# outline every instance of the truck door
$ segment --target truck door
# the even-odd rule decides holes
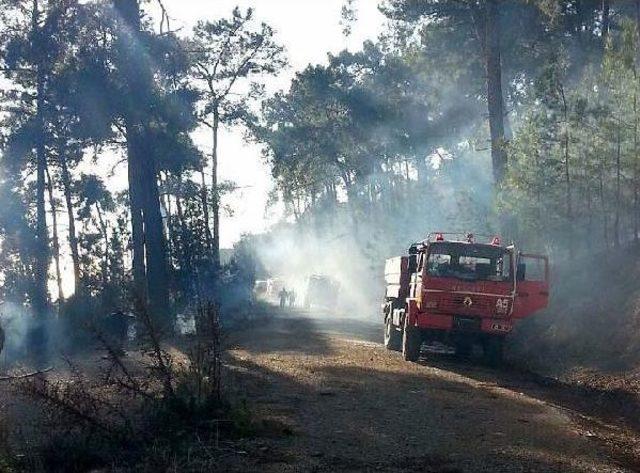
[[[417,266],[415,271],[411,275],[411,284],[410,293],[409,297],[417,299],[421,302],[422,294],[422,274],[425,262],[425,252],[419,252],[417,260]],[[417,303],[420,304],[420,302]]]
[[[548,257],[540,255],[524,254],[520,253],[518,257],[516,275],[516,295],[514,303],[513,318],[523,318],[535,312],[547,307],[549,299],[549,268]]]

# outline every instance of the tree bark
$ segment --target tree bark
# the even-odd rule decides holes
[[[486,39],[485,55],[486,63],[488,112],[491,141],[491,151],[494,180],[497,188],[501,187],[506,171],[507,157],[505,147],[504,116],[504,103],[502,85],[501,53],[500,36],[500,20],[498,8],[499,0],[486,0],[486,23],[485,31]]]
[[[568,225],[568,229],[569,241],[573,241],[573,200],[571,184],[570,159],[570,153],[569,149],[570,141],[569,126],[568,105],[564,91],[564,87],[560,85],[559,89],[562,101],[563,119],[564,123],[563,144],[564,175],[565,179],[565,194],[566,214]],[[573,258],[575,249],[573,244],[569,244],[569,254],[570,258]]]
[[[167,331],[171,330],[170,317],[170,305],[165,242],[157,180],[157,169],[147,123],[151,113],[153,80],[146,64],[140,60],[139,46],[144,43],[140,37],[140,8],[137,0],[114,0],[114,5],[124,23],[119,31],[118,44],[120,55],[119,71],[126,84],[129,104],[123,112],[126,126],[132,225],[134,280],[139,301],[147,307],[160,329]]]
[[[99,225],[104,244],[104,251],[102,267],[101,271],[102,275],[103,290],[105,289],[108,282],[109,251],[109,246],[108,231],[106,222],[103,216],[101,208],[98,202],[95,203],[96,213],[97,211]]]
[[[602,30],[601,34],[602,40],[602,45],[603,49],[606,48],[606,44],[609,36],[610,30],[610,0],[602,0]]]
[[[52,237],[53,253],[55,268],[58,293],[58,299],[57,303],[59,308],[64,299],[64,296],[61,273],[60,258],[60,249],[57,219],[57,211],[54,198],[53,189],[53,182],[48,167],[46,169],[46,173],[48,185],[47,186],[50,209],[52,217]]]
[[[203,211],[203,215],[205,231],[205,235],[206,245],[208,249],[212,249],[212,239],[210,225],[208,194],[207,188],[205,171],[204,167],[200,170],[201,182],[201,189],[200,194],[202,205]]]
[[[49,247],[46,214],[45,199],[46,146],[45,141],[44,109],[45,79],[44,67],[39,57],[36,67],[36,163],[36,241],[37,245],[35,253],[33,306],[34,314],[39,317],[44,317],[47,311],[48,301],[48,291],[47,286],[49,263]],[[32,9],[32,48],[37,51],[39,47],[39,39],[41,34],[38,23],[39,15],[38,0],[33,0]]]
[[[75,217],[73,209],[71,183],[70,175],[64,151],[61,147],[58,152],[59,156],[59,163],[61,171],[61,179],[67,212],[68,224],[68,237],[71,254],[74,276],[74,293],[77,294],[82,291],[80,260],[78,246],[78,242],[75,225]]]
[[[146,304],[147,300],[145,250],[144,234],[143,211],[141,173],[137,157],[138,152],[134,150],[136,139],[132,135],[136,134],[133,126],[127,123],[126,125],[128,156],[128,187],[132,236],[132,265],[134,289],[137,302]]]
[[[146,196],[143,215],[144,219],[145,241],[145,252],[147,267],[147,288],[149,299],[149,306],[151,313],[162,326],[162,330],[170,330],[169,311],[170,306],[166,251],[166,246],[159,194],[157,182],[157,171],[154,159],[149,159],[143,169],[144,187]],[[148,151],[147,157],[151,155]]]
[[[621,241],[620,228],[621,183],[621,129],[622,123],[618,124],[616,147],[616,192],[615,201],[614,224],[614,245],[616,248],[620,246]]]
[[[212,159],[212,209],[213,227],[212,250],[214,268],[218,268],[220,264],[220,241],[219,230],[220,218],[219,214],[220,210],[220,195],[218,187],[218,136],[220,118],[218,109],[216,105],[213,112],[213,136]]]

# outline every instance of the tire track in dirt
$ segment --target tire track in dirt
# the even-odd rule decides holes
[[[538,384],[534,377],[509,369],[500,371],[458,360],[445,353],[424,352],[420,363],[405,363],[397,353],[387,351],[380,345],[381,328],[372,322],[295,313],[279,316],[233,336],[227,364],[230,388],[236,395],[245,397],[256,413],[256,436],[243,446],[249,454],[228,465],[234,471],[561,471],[591,472],[638,471],[637,431],[607,422],[571,408],[569,401],[553,391],[562,388]]]

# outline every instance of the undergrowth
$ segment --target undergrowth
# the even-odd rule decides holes
[[[0,472],[12,468],[28,471],[82,472],[103,469],[114,471],[179,471],[206,471],[214,469],[220,452],[229,440],[250,433],[251,415],[245,404],[233,404],[222,392],[221,373],[221,328],[217,310],[212,304],[197,309],[196,333],[181,341],[185,348],[179,349],[165,345],[148,312],[139,313],[137,322],[144,334],[137,351],[127,353],[112,345],[108,336],[96,331],[96,337],[106,353],[95,365],[81,367],[67,360],[69,376],[42,375],[15,382],[19,392],[37,404],[43,414],[36,429],[39,439],[29,451],[16,455],[7,449],[6,457],[12,459],[3,465],[3,430],[0,422]]]

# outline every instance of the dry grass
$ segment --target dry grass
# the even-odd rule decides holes
[[[243,428],[246,415],[238,416],[237,411],[224,397],[221,388],[221,338],[218,314],[214,305],[199,308],[197,318],[197,334],[180,342],[185,348],[181,350],[163,343],[148,314],[141,314],[138,321],[145,329],[145,336],[137,351],[125,355],[121,350],[110,345],[106,336],[96,333],[96,337],[104,347],[105,356],[79,362],[67,361],[67,376],[45,374],[15,381],[15,387],[37,407],[42,414],[35,429],[34,447],[18,456],[20,468],[31,471],[88,471],[99,468],[120,471],[174,471],[175,465],[182,465],[181,471],[211,471],[225,446],[224,441],[234,434],[236,421]],[[0,463],[2,456],[2,430],[0,430]]]

